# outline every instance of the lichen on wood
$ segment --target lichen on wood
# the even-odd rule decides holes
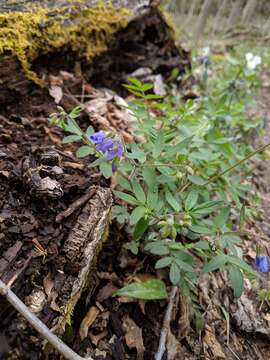
[[[106,51],[113,36],[118,30],[126,26],[131,13],[128,9],[115,7],[111,4],[106,4],[102,1],[97,2],[93,7],[89,7],[84,1],[72,1],[67,5],[62,6],[55,8],[51,8],[40,5],[28,5],[27,9],[21,10],[8,11],[0,13],[0,54],[10,54],[16,57],[19,61],[28,79],[32,80],[39,85],[43,85],[43,81],[38,76],[31,68],[31,62],[40,55],[61,50],[69,49],[75,52],[80,56],[90,60]]]

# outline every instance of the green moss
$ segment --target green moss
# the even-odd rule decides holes
[[[23,12],[19,11],[0,13],[0,53],[9,53],[17,57],[27,77],[39,85],[43,85],[43,81],[39,78],[37,74],[31,70],[31,61],[41,55],[60,49],[70,49],[82,57],[86,57],[90,61],[96,56],[100,55],[108,49],[108,45],[114,34],[120,29],[126,26],[130,13],[128,9],[117,9],[110,5],[106,5],[100,1],[95,7],[91,8],[87,7],[82,0],[79,4],[77,0],[76,3],[56,9],[50,9],[39,6],[32,7]]]

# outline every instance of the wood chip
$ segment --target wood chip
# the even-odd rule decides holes
[[[143,360],[144,356],[144,352],[145,350],[143,342],[142,331],[130,317],[126,316],[123,319],[123,327],[126,333],[125,335],[125,339],[127,346],[131,349],[136,348],[137,352],[137,360]]]

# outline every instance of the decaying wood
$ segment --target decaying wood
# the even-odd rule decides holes
[[[130,0],[112,1],[117,11],[127,9],[129,15],[123,20],[119,20],[119,26],[115,23],[110,24],[110,35],[103,35],[102,30],[98,30],[101,37],[104,37],[104,44],[94,57],[90,46],[87,55],[76,42],[72,34],[72,43],[65,42],[62,47],[57,36],[61,39],[70,36],[66,34],[56,35],[55,42],[47,44],[45,39],[51,37],[44,33],[44,46],[39,46],[32,54],[26,45],[23,51],[20,47],[20,40],[15,36],[21,53],[11,55],[12,51],[6,51],[5,46],[1,48],[1,31],[0,35],[0,103],[13,102],[18,96],[25,96],[33,87],[33,81],[40,84],[49,85],[48,73],[53,72],[59,68],[59,63],[63,64],[65,68],[74,66],[76,62],[80,61],[84,76],[95,85],[99,85],[118,90],[122,83],[129,74],[141,67],[149,67],[155,75],[161,73],[168,77],[175,66],[182,72],[189,63],[189,54],[175,44],[172,28],[157,7],[158,2],[147,0],[136,1]],[[40,24],[39,30],[56,23],[62,30],[75,20],[71,17],[63,21],[60,16],[55,16],[55,12],[62,8],[71,10],[64,12],[72,14],[79,21],[80,8],[75,1],[28,1],[21,2],[17,1],[8,3],[0,1],[0,25],[5,31],[5,15],[13,11],[25,13],[29,11],[29,5],[41,6],[42,9],[48,7],[48,19],[45,24]],[[86,0],[80,4],[86,8],[91,8],[97,5],[98,1]],[[84,39],[86,44],[94,41],[96,34],[89,33],[89,39]],[[75,10],[71,7],[77,4]],[[6,38],[3,32],[2,38]],[[90,51],[92,55],[88,56]]]
[[[12,1],[0,0],[0,11],[23,11],[27,10],[28,6],[34,4],[32,3],[43,5],[41,6],[46,6],[50,8],[57,8],[60,6],[70,6],[71,1],[67,0],[26,0],[21,1],[19,0]],[[145,7],[149,7],[151,4],[151,0],[106,0],[105,3],[106,4],[112,3],[115,7],[120,8],[124,8],[122,7],[128,8],[132,10],[136,13],[143,10]],[[84,2],[87,6],[92,7],[98,4],[99,0],[85,0]],[[158,4],[156,1],[156,5]]]
[[[77,276],[70,275],[67,279],[61,293],[58,298],[61,303],[59,306],[63,309],[60,317],[57,322],[56,329],[57,333],[64,333],[66,322],[70,320],[73,310],[82,292],[87,288],[91,288],[91,273],[95,268],[98,255],[102,247],[103,242],[106,240],[110,218],[110,213],[112,202],[112,197],[110,189],[95,187],[89,190],[91,193],[94,188],[95,193],[82,210],[73,229],[71,231],[63,247],[63,251],[70,263],[70,266],[79,266],[80,270]]]

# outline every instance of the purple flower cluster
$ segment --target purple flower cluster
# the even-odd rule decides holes
[[[269,269],[268,258],[266,255],[257,255],[255,261],[256,266],[260,271],[264,273],[268,272]]]
[[[198,60],[200,64],[205,66],[206,67],[210,66],[211,65],[211,61],[209,57],[210,56],[205,56],[207,55],[203,56],[202,56],[198,58]]]
[[[112,170],[114,173],[117,169],[117,167],[114,161],[121,157],[124,153],[124,148],[122,144],[118,142],[106,137],[106,135],[103,131],[99,131],[89,136],[93,143],[94,142],[96,146],[96,150],[105,154],[108,161],[112,161]]]

